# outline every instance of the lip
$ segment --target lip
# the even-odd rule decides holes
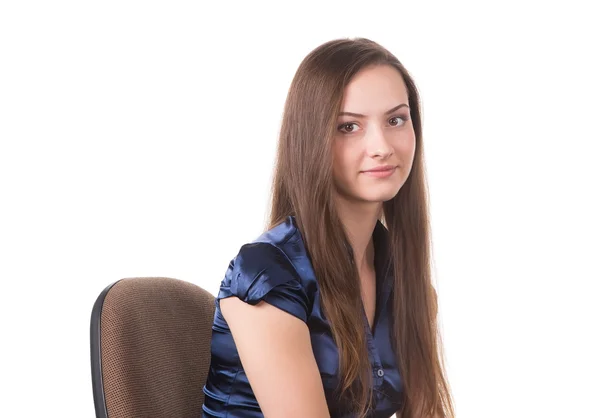
[[[363,171],[366,172],[374,172],[383,171],[387,171],[391,170],[395,168],[395,166],[389,165],[385,165],[383,166],[375,167],[375,168],[368,170]]]
[[[394,166],[388,165],[386,166],[382,166],[374,168],[374,169],[363,171],[363,173],[373,177],[381,178],[390,176],[394,173],[397,167],[398,166]]]

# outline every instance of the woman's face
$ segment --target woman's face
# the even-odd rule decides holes
[[[398,192],[410,173],[415,151],[415,135],[410,117],[408,97],[404,82],[399,72],[391,66],[377,66],[363,69],[355,75],[345,89],[341,112],[338,117],[337,128],[333,148],[333,173],[336,192],[342,199],[355,203],[360,202],[380,203],[392,199]],[[385,171],[372,171],[370,170],[390,168]]]

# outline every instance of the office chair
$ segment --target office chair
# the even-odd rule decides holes
[[[181,280],[161,277],[124,278],[110,285],[100,293],[94,305],[91,317],[91,364],[94,401],[97,418],[173,418],[201,417],[204,399],[203,388],[206,381],[210,362],[210,347],[214,308],[214,298],[210,293],[195,285]]]

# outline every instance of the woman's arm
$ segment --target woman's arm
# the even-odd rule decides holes
[[[308,327],[304,322],[292,315],[263,301],[255,305],[248,304],[234,296],[220,300],[221,311],[230,328],[245,372],[262,411],[266,418],[303,418],[307,417],[322,418],[330,418],[319,371],[313,354]]]

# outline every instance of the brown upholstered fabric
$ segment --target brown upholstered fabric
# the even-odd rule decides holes
[[[114,285],[106,295],[101,314],[101,359],[106,405],[109,418],[146,418],[199,417],[204,396],[202,390],[206,380],[210,361],[210,345],[214,308],[214,296],[196,285],[176,279],[155,277],[123,279]]]

